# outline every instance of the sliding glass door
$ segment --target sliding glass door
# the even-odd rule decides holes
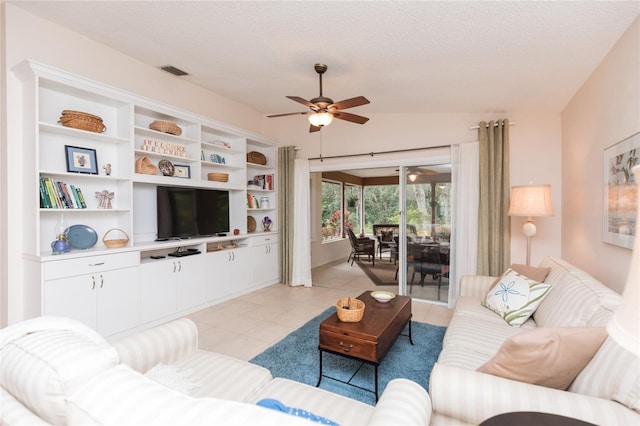
[[[452,215],[451,206],[451,173],[442,172],[442,166],[425,166],[401,167],[401,186],[400,197],[403,213],[401,217],[401,228],[404,232],[400,237],[401,246],[399,263],[402,269],[400,276],[400,287],[404,293],[414,298],[446,303],[448,299],[450,258],[451,222]]]

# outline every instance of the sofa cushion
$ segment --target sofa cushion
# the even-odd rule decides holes
[[[538,326],[545,327],[580,327],[594,324],[592,318],[601,306],[614,310],[620,304],[620,296],[616,293],[585,272],[560,259],[552,258],[546,258],[540,265],[544,267],[551,267],[551,271],[544,282],[552,286],[552,290],[538,308],[533,315]]]
[[[568,390],[573,392],[616,401],[640,413],[640,358],[623,348],[609,337],[604,342],[592,359],[576,378]]]
[[[500,349],[491,360],[480,367],[478,371],[514,380],[563,390],[567,389],[578,374],[591,359],[607,336],[606,330],[601,327],[570,327],[566,328],[539,328],[518,334],[506,340]]]
[[[190,392],[191,397],[211,397],[239,401],[244,401],[254,390],[271,381],[272,376],[269,370],[260,366],[221,354],[199,350],[173,364],[183,370],[190,370],[192,380],[198,384]]]
[[[549,285],[532,280],[518,273],[509,267],[496,285],[491,288],[483,300],[482,305],[492,310],[502,317],[509,325],[518,327],[530,317],[548,293],[550,288]]]
[[[158,364],[144,374],[147,378],[175,390],[187,395],[191,393],[192,389],[196,387],[198,383],[194,383],[192,379],[192,369],[182,369],[174,365]]]
[[[328,391],[305,384],[282,378],[276,378],[254,393],[246,402],[255,403],[262,399],[269,398],[278,400],[287,406],[299,408],[330,419],[340,424],[367,424],[374,411],[374,407],[364,403],[350,399]]]
[[[0,378],[2,387],[10,393],[25,406],[50,423],[60,424],[67,423],[67,396],[70,391],[87,381],[97,374],[110,369],[119,363],[118,353],[103,338],[90,328],[72,320],[43,317],[20,323],[2,330],[2,344],[0,355],[2,360]]]

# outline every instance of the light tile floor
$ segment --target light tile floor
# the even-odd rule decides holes
[[[197,324],[199,331],[199,347],[203,349],[225,354],[244,360],[249,360],[269,347],[335,303],[340,297],[357,296],[366,290],[374,290],[375,286],[359,267],[349,265],[343,261],[337,261],[312,270],[313,288],[289,287],[282,284],[276,284],[193,313],[187,316]],[[451,318],[452,311],[442,306],[414,300],[412,304],[413,320],[447,327]]]

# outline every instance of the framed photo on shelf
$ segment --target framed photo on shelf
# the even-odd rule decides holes
[[[603,167],[604,175],[603,228],[603,241],[612,244],[631,249],[633,248],[635,238],[639,231],[636,221],[637,197],[639,196],[635,180],[631,169],[635,166],[640,164],[640,132],[604,150],[604,163]]]
[[[98,174],[97,158],[95,149],[85,148],[65,145],[67,171],[75,173]]]
[[[174,163],[174,171],[173,175],[174,177],[185,178],[190,178],[190,166],[188,165],[175,165]]]

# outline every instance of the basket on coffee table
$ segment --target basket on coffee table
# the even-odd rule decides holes
[[[359,299],[355,298],[348,297],[339,299],[336,303],[336,312],[339,320],[343,322],[358,322],[362,320],[365,308],[364,302]]]

